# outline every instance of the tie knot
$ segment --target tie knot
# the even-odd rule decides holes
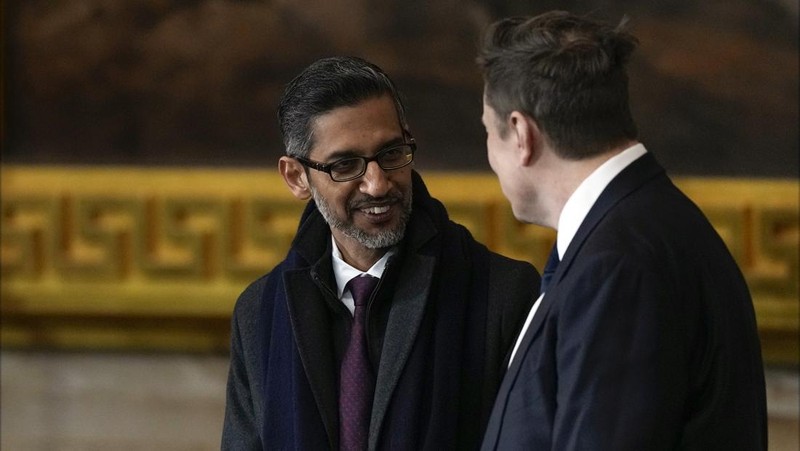
[[[541,278],[540,293],[544,293],[548,287],[560,261],[556,245],[554,245],[549,256],[542,273]]]
[[[555,245],[554,245],[548,257],[545,267],[544,271],[552,273],[555,272],[560,261],[557,249]]]
[[[354,302],[356,306],[360,306],[365,305],[380,279],[367,274],[363,274],[360,276],[355,277],[348,282],[348,285],[353,296]]]

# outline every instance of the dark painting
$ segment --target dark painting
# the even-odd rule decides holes
[[[499,17],[563,9],[616,22],[627,16],[641,44],[630,67],[633,110],[638,120],[641,139],[674,175],[798,177],[798,5],[795,0],[639,1],[442,1],[396,0],[373,2],[362,0],[248,1],[216,0],[8,0],[3,3],[3,164],[100,164],[232,167],[273,167],[282,150],[274,112],[284,84],[317,57],[339,54],[360,56],[379,64],[393,77],[406,97],[410,124],[420,146],[417,166],[422,169],[488,171],[480,122],[482,82],[474,61],[482,30]]]

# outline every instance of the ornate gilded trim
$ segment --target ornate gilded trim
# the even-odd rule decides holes
[[[6,166],[1,169],[0,252],[3,345],[10,346],[224,350],[227,346],[227,322],[236,297],[248,283],[281,261],[292,239],[303,204],[292,197],[274,170]],[[767,360],[798,364],[798,336],[800,312],[798,308],[798,180],[680,178],[675,181],[705,212],[741,266],[753,295]],[[447,205],[452,217],[467,226],[477,238],[496,251],[542,266],[553,240],[553,231],[516,222],[493,174],[424,173],[430,191]]]

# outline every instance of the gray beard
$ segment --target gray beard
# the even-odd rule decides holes
[[[381,231],[375,234],[370,234],[363,230],[355,226],[352,222],[343,220],[335,216],[326,200],[311,186],[311,191],[313,199],[319,211],[329,226],[338,230],[347,236],[354,239],[368,249],[379,249],[391,247],[396,245],[403,239],[406,227],[412,211],[412,204],[411,191],[409,191],[403,200],[401,216],[396,228]]]

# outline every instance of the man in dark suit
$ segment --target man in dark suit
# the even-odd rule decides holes
[[[465,228],[449,220],[445,207],[429,194],[420,176],[412,168],[416,144],[409,130],[399,93],[386,74],[377,66],[356,58],[333,58],[315,61],[285,88],[278,115],[287,155],[279,159],[279,170],[291,192],[299,199],[309,201],[286,259],[244,291],[236,305],[232,321],[231,359],[222,442],[222,449],[362,450],[367,449],[478,449],[507,360],[507,354],[538,291],[539,277],[530,264],[501,257],[474,240]]]
[[[672,184],[662,168],[640,142],[629,110],[626,64],[638,41],[622,26],[615,27],[563,12],[553,12],[530,18],[508,18],[490,26],[478,61],[485,81],[483,122],[487,132],[488,159],[518,220],[557,229],[557,243],[542,276],[543,293],[534,304],[515,346],[483,442],[483,449],[566,450],[764,450],[767,445],[764,375],[753,307],[745,281],[725,245],[699,209]]]

